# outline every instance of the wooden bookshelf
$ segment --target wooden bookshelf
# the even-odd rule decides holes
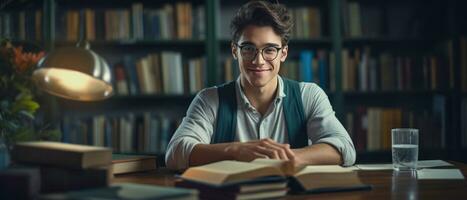
[[[421,0],[408,2],[399,0],[386,1],[358,0],[323,0],[315,1],[297,0],[283,2],[294,12],[311,12],[310,8],[319,10],[320,16],[319,34],[308,37],[294,31],[289,44],[289,56],[287,62],[300,62],[300,53],[310,50],[314,52],[325,51],[326,55],[328,80],[324,89],[328,95],[339,120],[346,126],[346,115],[359,106],[367,106],[398,108],[403,110],[420,109],[431,113],[438,97],[444,99],[445,103],[444,119],[446,138],[447,153],[439,154],[441,158],[467,161],[455,152],[463,150],[456,141],[462,137],[461,123],[465,123],[460,109],[463,99],[467,98],[467,93],[461,90],[466,66],[462,65],[463,59],[461,39],[467,36],[465,12],[461,9],[466,2],[455,0],[426,2]],[[91,48],[101,55],[107,56],[112,59],[135,54],[136,60],[148,55],[165,51],[174,51],[181,54],[183,63],[186,59],[205,58],[203,86],[208,87],[223,83],[223,65],[226,60],[225,56],[230,56],[230,44],[228,28],[229,18],[223,15],[234,13],[244,1],[198,0],[190,2],[193,7],[204,6],[204,34],[202,38],[180,39],[144,38],[135,39],[130,33],[128,39],[106,40],[98,37],[91,41]],[[345,76],[350,72],[345,68],[349,61],[343,58],[344,51],[349,51],[349,56],[353,58],[356,48],[363,52],[366,47],[370,48],[372,57],[377,58],[384,53],[388,53],[395,59],[400,56],[423,60],[423,57],[434,57],[442,64],[438,66],[441,78],[436,80],[438,84],[449,82],[449,84],[436,87],[414,87],[410,89],[383,89],[379,87],[375,90],[363,90],[359,88],[357,67],[354,71],[355,75],[354,88],[346,88]],[[43,41],[35,42],[50,50],[54,48],[75,45],[74,41],[64,40],[59,28],[55,26],[60,17],[57,10],[80,10],[86,8],[97,11],[103,10],[124,9],[131,10],[134,3],[142,3],[144,9],[157,10],[168,4],[174,5],[179,1],[126,0],[122,1],[98,0],[71,1],[59,0],[43,0],[41,1],[12,1],[0,11],[17,12],[26,9],[43,9]],[[76,116],[92,116],[92,114],[116,115],[124,113],[143,113],[148,106],[155,112],[159,111],[176,110],[182,117],[195,94],[184,92],[178,95],[156,93],[146,94],[138,93],[125,96],[116,96],[104,101],[90,103],[76,102],[59,99],[58,104],[62,112]],[[364,161],[383,157],[387,158],[388,152],[362,151],[358,154]],[[401,13],[411,13],[415,16],[403,16],[392,21],[392,14],[401,8]],[[445,45],[452,40],[452,53],[446,52]],[[412,24],[407,24],[403,17],[413,17]],[[362,20],[360,24],[351,22],[357,16]],[[400,25],[408,30],[391,30]],[[443,69],[450,69],[451,75],[445,75]],[[411,82],[418,84],[423,80],[415,78]],[[373,22],[363,18],[373,15]],[[351,34],[351,26],[357,30]],[[111,61],[110,66],[119,63]],[[392,79],[397,79],[398,75],[393,75]],[[305,22],[294,21],[299,25]],[[423,9],[416,6],[423,4]],[[413,68],[423,65],[419,63]],[[412,72],[416,74],[422,70]],[[309,9],[304,11],[300,8]]]
[[[133,40],[111,41],[107,41],[103,40],[97,41],[88,41],[94,46],[144,46],[148,46],[167,47],[174,46],[178,48],[185,46],[196,46],[200,48],[204,48],[205,42],[206,41],[200,40],[189,39],[185,40],[165,40],[159,39],[161,40]],[[65,41],[57,41],[55,44],[58,46],[69,46],[77,44],[75,42]]]
[[[295,48],[299,47],[301,49],[303,48],[312,46],[314,48],[330,48],[332,42],[331,38],[327,37],[321,37],[323,38],[315,39],[296,39],[292,38],[289,42],[289,48]],[[230,45],[231,41],[226,39],[222,39],[220,42],[223,49],[231,48],[230,47]]]
[[[389,37],[381,36],[363,36],[359,37],[347,37],[343,39],[343,45],[347,47],[363,46],[368,45],[380,47],[391,48],[415,48],[419,49],[424,48],[433,44],[438,41],[442,40],[444,39],[434,38],[412,37],[395,37],[387,36]]]
[[[67,113],[71,113],[79,115],[81,114],[89,116],[90,115],[99,113],[101,114],[120,113],[124,113],[130,110],[131,112],[136,111],[140,112],[146,110],[160,110],[162,107],[162,110],[171,111],[169,110],[185,111],[194,97],[193,95],[136,95],[132,96],[114,96],[106,100],[95,102],[86,102],[72,101],[63,99],[59,99],[58,103],[59,103],[61,108]]]

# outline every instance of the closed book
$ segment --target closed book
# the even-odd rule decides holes
[[[121,183],[119,184],[115,184],[109,187],[102,187],[98,188],[81,190],[71,191],[64,193],[60,193],[43,195],[38,199],[47,200],[55,200],[72,199],[76,200],[107,199],[113,199],[118,200],[120,199],[131,200],[185,200],[198,199],[198,192],[195,190],[181,188],[165,187],[160,186],[139,184],[127,183]]]
[[[107,166],[111,164],[112,153],[110,148],[72,144],[54,142],[37,141],[33,142],[27,142],[17,143],[12,150],[12,160],[18,163],[55,166],[78,169],[84,169],[102,166]]]
[[[113,174],[119,174],[137,172],[153,170],[157,169],[156,168],[156,156],[138,155],[113,154],[112,157],[112,162]]]
[[[220,192],[214,193],[200,193],[199,197],[201,198],[199,199],[210,200],[220,200],[218,199],[227,200],[238,200],[269,199],[278,199],[285,196],[286,195],[288,190],[285,188],[282,189],[270,190],[246,193],[224,193]]]
[[[44,166],[40,166],[41,188],[41,193],[62,192],[72,190],[100,187],[105,187],[109,185],[113,176],[111,172],[110,166],[102,167],[98,168],[82,169],[71,169],[55,167]]]
[[[270,190],[281,190],[287,188],[287,183],[285,177],[275,176],[270,176],[264,177],[244,181],[231,184],[215,185],[203,182],[181,179],[175,181],[175,187],[191,188],[199,190],[202,193],[213,193],[220,192],[228,194],[245,193],[249,193]]]
[[[40,191],[39,191],[41,187],[40,182],[40,176],[39,169],[35,168],[10,168],[6,169],[0,170],[0,199],[36,199],[38,196]]]
[[[273,199],[281,197],[286,195],[287,191],[287,181],[284,177],[276,176],[268,176],[236,183],[232,184],[217,185],[213,185],[200,182],[180,179],[175,182],[175,186],[179,187],[197,189],[200,193],[200,199]]]

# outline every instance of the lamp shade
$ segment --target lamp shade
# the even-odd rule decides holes
[[[38,87],[47,92],[54,95],[73,100],[88,101],[102,100],[110,97],[113,93],[113,89],[111,83],[111,73],[108,65],[104,59],[91,50],[89,48],[89,44],[87,44],[83,47],[65,47],[51,52],[47,55],[38,63],[38,67],[33,74],[33,79]]]

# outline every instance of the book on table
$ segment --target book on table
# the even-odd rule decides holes
[[[113,175],[118,174],[129,173],[146,171],[155,170],[156,168],[156,158],[155,156],[143,155],[139,155],[119,154],[112,154],[112,165]]]
[[[219,186],[211,185],[203,183],[191,181],[182,180],[180,179],[175,182],[175,187],[182,187],[187,188],[196,189],[200,192],[199,197],[202,199],[234,199],[238,200],[257,199],[274,199],[282,197],[286,195],[287,191],[287,183],[285,178],[276,176],[274,177],[264,177],[247,181],[244,181],[240,183],[228,184],[224,184]]]
[[[125,200],[151,200],[155,199],[160,200],[194,200],[198,199],[198,193],[196,190],[180,188],[158,186],[152,185],[139,184],[129,183],[120,183],[107,187],[103,187],[91,189],[78,190],[70,191],[63,193],[55,193],[43,195],[38,199],[45,200],[64,200],[66,199],[83,200],[113,199],[118,200],[120,199]]]
[[[86,169],[104,166],[108,166],[111,164],[112,152],[110,148],[83,145],[71,144],[57,142],[36,141],[32,142],[25,142],[17,143],[14,147],[11,155],[14,162],[26,164],[45,165],[77,169]]]
[[[41,193],[60,192],[72,190],[92,188],[109,186],[112,180],[113,176],[110,166],[106,166],[97,168],[81,169],[72,169],[56,167],[44,166],[37,166],[40,170],[40,187]]]
[[[310,193],[317,192],[325,192],[364,189],[369,189],[370,186],[363,184],[360,180],[357,173],[350,168],[346,168],[336,165],[325,165],[307,166],[298,168],[294,167],[291,162],[271,159],[257,159],[251,162],[229,161],[221,161],[208,164],[187,169],[181,176],[182,181],[206,185],[213,187],[222,187],[232,185],[240,185],[244,183],[260,180],[264,178],[278,177],[287,178],[288,182],[288,186],[292,192],[306,192]]]

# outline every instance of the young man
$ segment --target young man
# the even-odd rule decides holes
[[[257,158],[264,158],[288,160],[295,165],[339,164],[347,166],[352,165],[355,161],[355,150],[349,135],[337,119],[328,99],[323,90],[313,83],[300,83],[281,78],[278,74],[281,63],[286,60],[288,52],[288,43],[291,26],[291,19],[284,6],[263,1],[250,1],[241,7],[231,24],[233,36],[231,47],[233,57],[239,61],[240,77],[235,81],[222,86],[204,89],[195,97],[188,110],[186,116],[169,143],[166,156],[166,163],[169,168],[176,169],[183,169],[193,166],[200,165],[222,160],[229,160],[250,161]]]

